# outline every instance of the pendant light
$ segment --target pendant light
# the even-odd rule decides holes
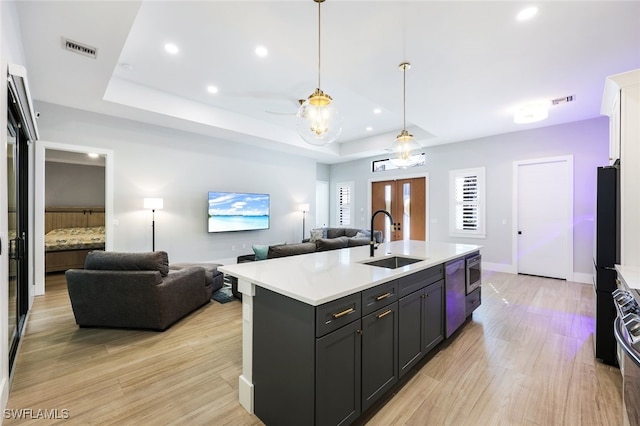
[[[339,136],[342,130],[343,119],[340,113],[336,109],[331,97],[320,89],[321,41],[321,23],[320,4],[326,0],[312,0],[318,4],[318,84],[316,89],[300,107],[297,113],[297,129],[301,136],[307,143],[318,146],[326,145],[335,141]]]
[[[403,72],[403,129],[397,137],[390,150],[392,152],[391,163],[397,167],[404,168],[410,167],[416,165],[419,159],[417,154],[420,149],[420,145],[414,140],[413,136],[406,129],[406,72],[411,66],[409,62],[404,62],[399,65],[399,67]]]

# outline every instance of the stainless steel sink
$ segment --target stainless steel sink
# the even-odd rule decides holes
[[[366,262],[361,262],[367,265],[381,267],[390,269],[394,269],[398,268],[418,262],[425,259],[414,258],[399,256],[392,256]]]

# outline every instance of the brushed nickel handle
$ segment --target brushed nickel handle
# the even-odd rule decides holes
[[[387,293],[380,295],[376,297],[376,301],[378,301],[382,300],[391,296],[391,294],[392,293],[388,292]]]
[[[332,314],[333,318],[336,319],[340,318],[353,312],[354,312],[354,308],[352,307],[341,312]]]
[[[380,319],[386,316],[392,312],[392,310],[390,309],[378,315],[377,316],[378,319]]]

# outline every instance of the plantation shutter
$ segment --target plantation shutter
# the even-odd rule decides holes
[[[352,185],[346,184],[338,184],[337,192],[338,198],[338,226],[351,226],[351,218],[352,214],[351,210],[352,204]]]
[[[478,177],[475,173],[470,175],[460,176],[455,179],[456,216],[456,229],[464,231],[477,231],[479,228],[478,195]]]
[[[485,238],[484,189],[484,179],[485,173],[483,167],[471,169],[457,170],[450,171],[450,232],[451,236],[478,238]]]

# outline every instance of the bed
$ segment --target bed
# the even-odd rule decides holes
[[[104,228],[105,216],[103,207],[47,207],[45,211],[45,273],[58,272],[73,268],[83,268],[85,259],[88,252],[94,250],[104,250],[105,244],[105,233]]]

